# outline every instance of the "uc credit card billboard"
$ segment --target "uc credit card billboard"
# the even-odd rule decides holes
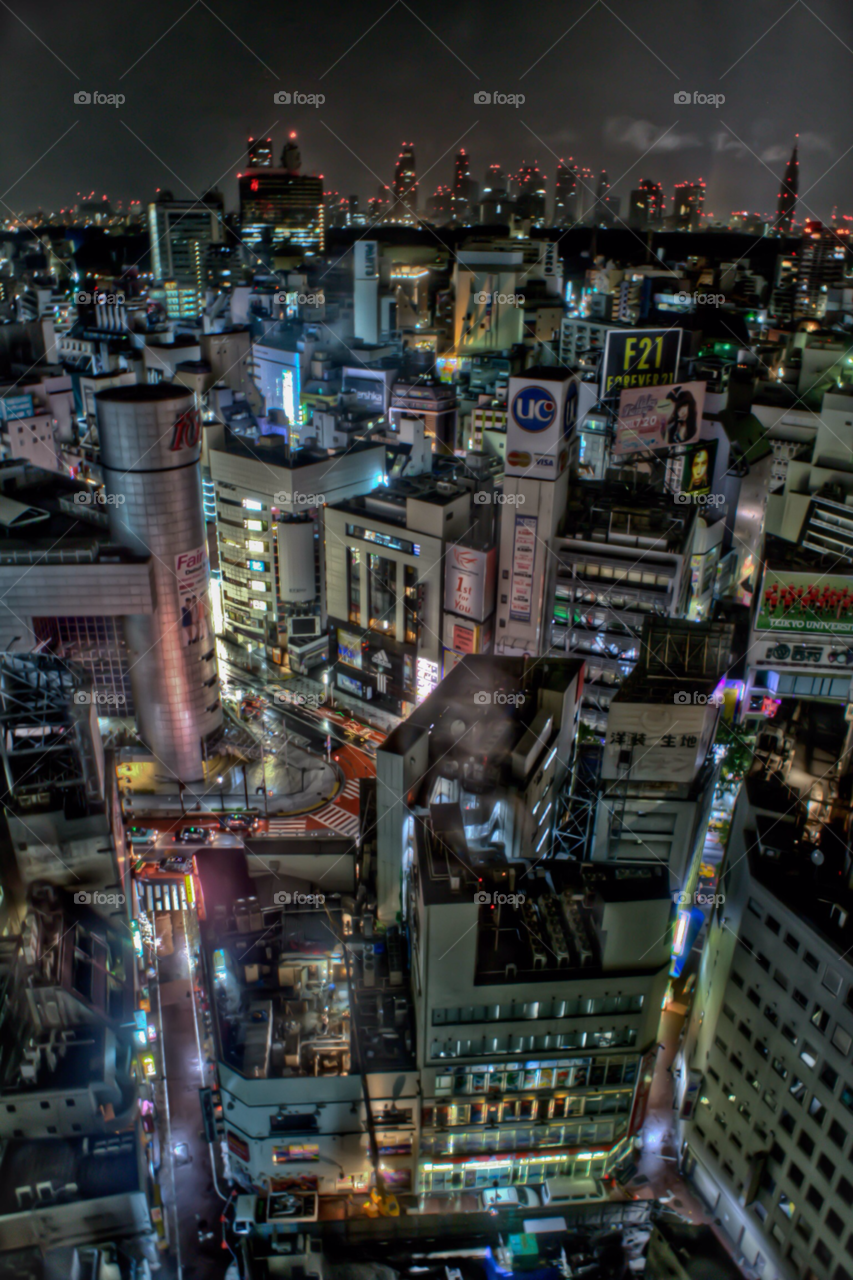
[[[612,397],[625,390],[658,387],[673,384],[677,377],[682,335],[681,328],[667,329],[641,329],[609,330],[607,334],[601,372],[601,397]]]
[[[544,367],[529,369],[525,375],[511,377],[509,381],[505,475],[553,481],[565,470],[568,463],[568,440],[576,425],[579,379],[569,371],[561,368]]]

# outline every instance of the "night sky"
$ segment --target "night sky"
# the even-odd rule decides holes
[[[236,175],[245,165],[245,137],[272,131],[277,158],[287,129],[297,129],[305,171],[323,173],[326,187],[364,200],[390,179],[401,141],[415,144],[421,200],[451,179],[453,154],[463,145],[471,156],[471,175],[480,183],[489,162],[514,170],[525,160],[545,169],[551,194],[557,156],[568,156],[596,171],[605,166],[622,201],[643,176],[663,181],[668,198],[675,180],[705,178],[707,211],[724,218],[735,208],[770,214],[795,132],[800,134],[800,172],[801,216],[853,212],[853,5],[844,0],[564,0],[524,4],[507,0],[440,0],[417,6],[409,0],[359,0],[292,4],[261,0],[12,0],[0,0],[0,85],[6,125],[0,161],[2,215],[73,205],[78,192],[147,201],[158,187],[169,187],[176,198],[195,198],[217,182],[230,209],[236,207]],[[124,106],[74,105],[77,90],[126,95]],[[277,106],[276,90],[326,95],[323,106]],[[526,96],[523,106],[475,105],[474,94],[481,90]],[[675,104],[675,92],[725,94],[724,105]]]

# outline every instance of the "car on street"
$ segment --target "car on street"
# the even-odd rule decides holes
[[[193,869],[193,860],[191,855],[176,855],[162,858],[159,863],[160,870],[182,874],[190,874]]]
[[[522,1207],[527,1208],[540,1207],[541,1202],[537,1193],[533,1188],[522,1185],[485,1188],[481,1193],[480,1199],[482,1208],[486,1210]]]
[[[196,843],[201,844],[206,843],[213,839],[213,833],[204,828],[197,826],[182,827],[178,839],[185,843]]]
[[[150,844],[157,840],[158,833],[156,830],[139,826],[131,826],[127,828],[127,835],[132,845],[143,844]]]
[[[224,829],[233,832],[249,832],[255,830],[259,823],[259,819],[258,815],[248,814],[239,814],[227,815],[221,822]]]

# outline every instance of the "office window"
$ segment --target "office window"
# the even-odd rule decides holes
[[[837,1121],[833,1119],[830,1124],[828,1131],[828,1135],[831,1141],[838,1147],[843,1149],[849,1136],[848,1132]]]
[[[775,1009],[769,1004],[764,1007],[764,1016],[774,1027],[778,1026],[778,1015]]]
[[[843,1082],[840,1096],[843,1104],[847,1110],[853,1112],[853,1090],[850,1085],[845,1082]]]
[[[750,897],[748,900],[748,910],[760,920],[762,917],[762,910],[760,904]]]
[[[762,1040],[756,1040],[754,1046],[755,1051],[764,1059],[768,1059],[769,1051],[766,1041]]]
[[[840,1237],[844,1228],[844,1224],[841,1218],[836,1214],[834,1210],[830,1209],[826,1216],[825,1222],[830,1231],[837,1237]]]
[[[833,994],[837,996],[841,990],[842,980],[841,976],[835,971],[827,967],[822,979],[822,986]]]
[[[813,1012],[810,1019],[812,1025],[816,1027],[821,1033],[825,1033],[830,1021],[830,1017],[827,1011],[820,1006],[815,1004]]]
[[[392,639],[396,638],[397,570],[397,562],[388,558],[371,553],[368,558],[368,584],[369,624],[371,628]]]
[[[835,1088],[838,1081],[838,1073],[828,1064],[824,1064],[819,1077],[822,1083],[832,1092]]]
[[[799,1078],[795,1077],[788,1091],[796,1101],[802,1103],[805,1096],[805,1084]]]
[[[827,1181],[831,1183],[836,1171],[836,1166],[824,1153],[818,1158],[817,1166],[818,1170]]]
[[[791,1159],[788,1167],[788,1171],[787,1175],[791,1182],[798,1188],[802,1187],[804,1180],[804,1174],[801,1168]]]
[[[818,1238],[815,1242],[814,1247],[815,1256],[822,1265],[827,1267],[831,1264],[832,1258],[832,1254],[822,1239]]]
[[[783,990],[787,992],[789,990],[790,984],[788,978],[778,969],[774,970],[773,978],[774,982]]]
[[[809,1116],[814,1120],[817,1125],[822,1126],[824,1120],[826,1116],[826,1109],[817,1096],[813,1095],[809,1103],[808,1110]]]
[[[807,1201],[818,1211],[823,1207],[824,1201],[823,1195],[813,1186],[811,1186],[806,1197]]]
[[[810,1157],[813,1153],[815,1148],[815,1144],[811,1137],[804,1131],[801,1131],[798,1140],[798,1147],[802,1150]]]
[[[763,1100],[770,1110],[775,1114],[777,1110],[777,1102],[776,1095],[774,1090],[766,1090],[763,1095]]]
[[[841,1027],[836,1025],[831,1038],[831,1042],[835,1048],[845,1056],[849,1055],[853,1042],[849,1034]]]
[[[788,1071],[783,1062],[778,1058],[774,1058],[772,1061],[772,1067],[775,1073],[783,1080],[787,1079]]]
[[[769,958],[759,951],[756,951],[754,957],[759,966],[767,972],[770,973],[771,964]]]
[[[724,1003],[722,1010],[723,1014],[733,1023],[735,1022],[735,1015],[733,1010],[729,1005]]]
[[[734,1066],[737,1071],[742,1073],[743,1069],[743,1063],[740,1057],[736,1053],[731,1053],[729,1059],[730,1063]]]
[[[783,1130],[789,1134],[793,1134],[796,1127],[796,1121],[793,1115],[783,1108],[780,1117],[780,1123]]]
[[[839,1180],[838,1184],[836,1188],[836,1192],[841,1199],[849,1206],[853,1206],[853,1184],[843,1175]]]
[[[765,919],[765,924],[768,929],[775,934],[778,935],[780,931],[780,924],[772,915],[768,914]]]
[[[755,987],[750,987],[747,992],[747,997],[755,1007],[760,1008],[761,1004],[761,996],[759,991]]]
[[[817,1052],[808,1042],[804,1042],[799,1055],[806,1065],[812,1069],[816,1067],[818,1059]]]
[[[720,1036],[715,1036],[714,1044],[724,1054],[728,1052],[728,1045],[724,1042]]]
[[[732,971],[730,976],[733,984],[739,989],[743,989],[744,985],[744,980],[740,974],[733,970]]]
[[[794,987],[793,994],[793,999],[803,1010],[807,1009],[809,1002],[808,996],[800,990]]]
[[[806,950],[803,957],[804,963],[814,971],[818,972],[820,967],[820,963],[817,957],[807,950]]]
[[[786,933],[784,939],[785,945],[796,954],[799,954],[800,945],[795,936],[790,933]]]
[[[796,1046],[798,1038],[795,1030],[791,1025],[786,1023],[781,1027],[781,1033],[792,1045]]]

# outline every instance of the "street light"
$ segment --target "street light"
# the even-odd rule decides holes
[[[224,811],[224,806],[223,789],[224,780],[223,776],[217,776],[216,780],[219,788],[220,799],[220,803],[221,811],[225,812]]]

